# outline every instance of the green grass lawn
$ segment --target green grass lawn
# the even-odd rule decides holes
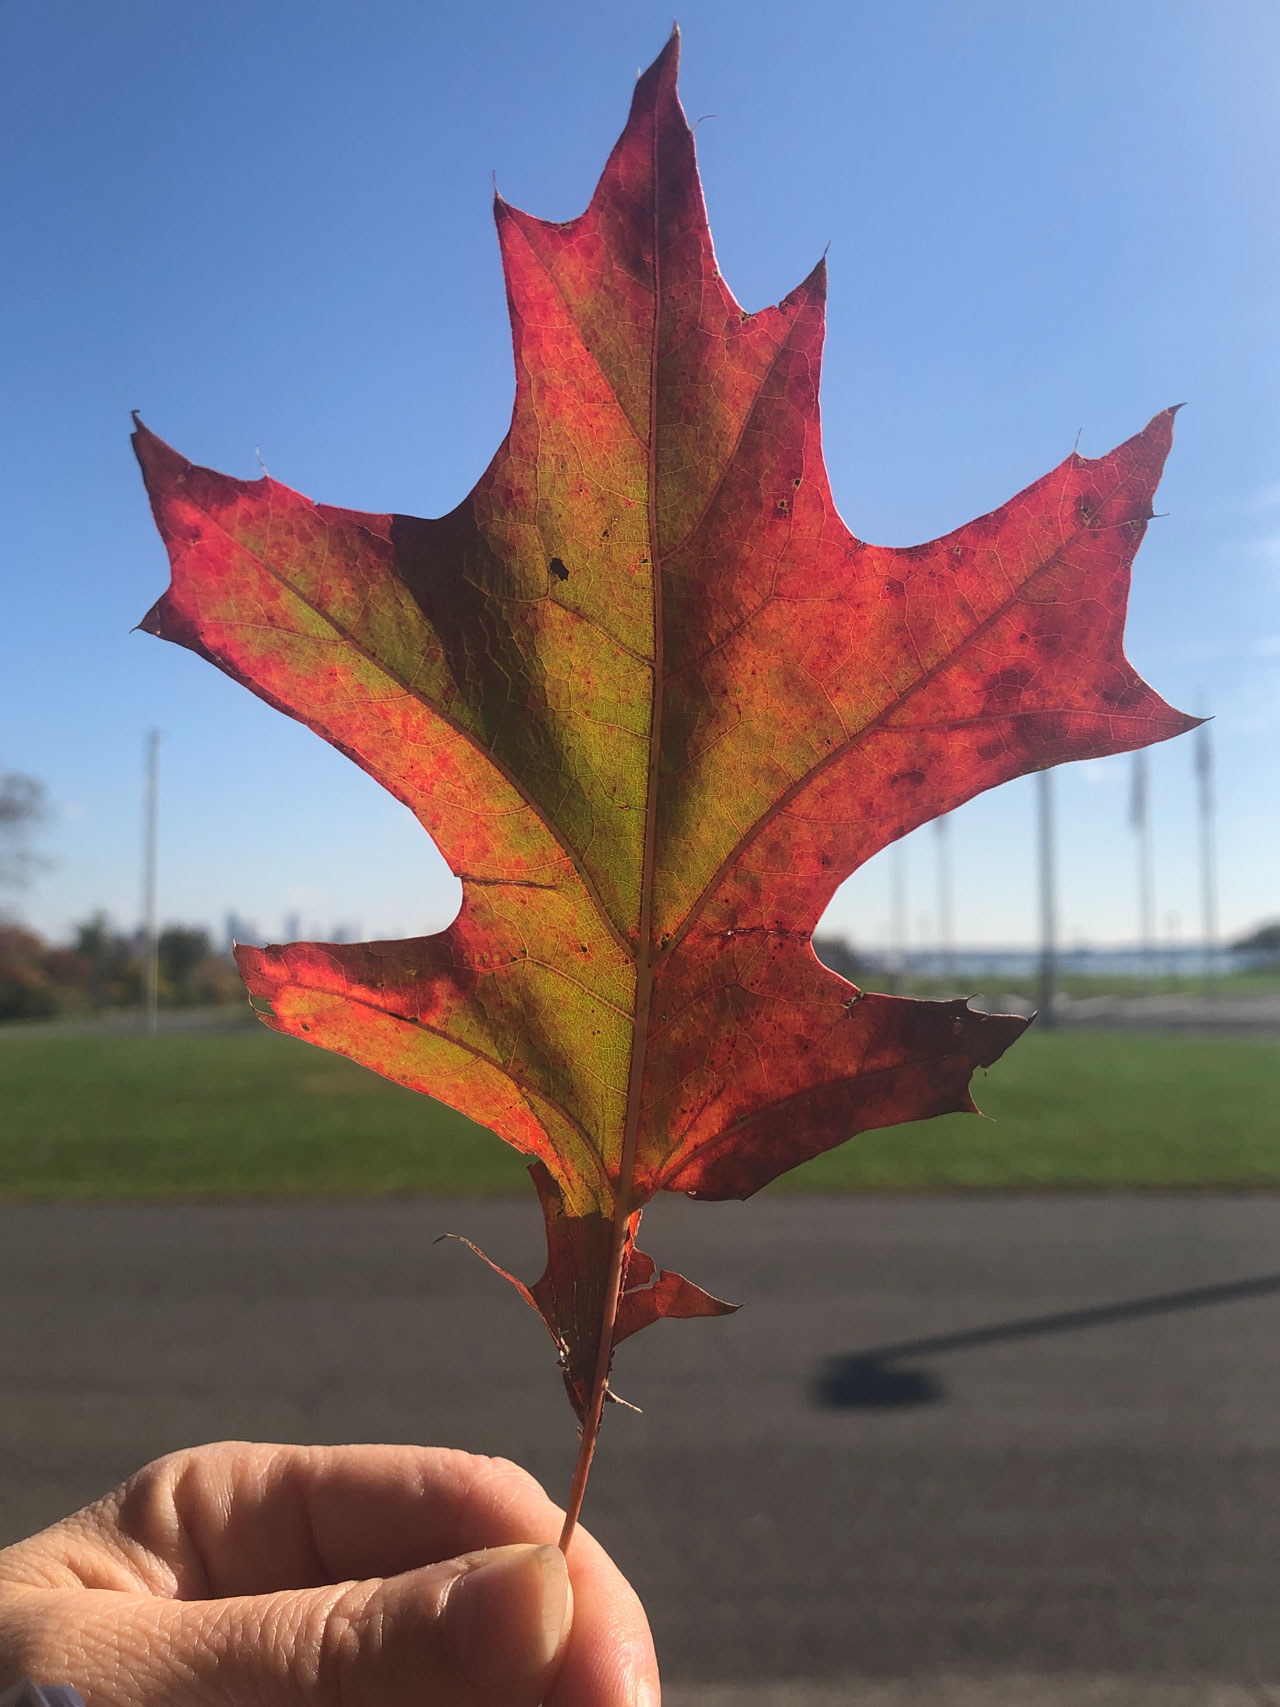
[[[257,1027],[224,1034],[108,1037],[0,1036],[0,1198],[344,1195],[497,1192],[525,1189],[522,1159],[489,1133],[439,1104],[400,1089],[337,1057]],[[974,1089],[986,1117],[957,1116],[869,1133],[787,1176],[778,1189],[819,1190],[1193,1185],[1280,1186],[1280,1037],[1033,1030]]]

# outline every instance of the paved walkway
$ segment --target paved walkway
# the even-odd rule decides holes
[[[1202,1678],[1194,1684],[1169,1679],[1146,1684],[1132,1678],[1043,1678],[1018,1673],[1000,1678],[933,1678],[922,1683],[887,1683],[875,1680],[846,1680],[835,1687],[821,1683],[764,1683],[738,1688],[713,1685],[668,1688],[663,1696],[666,1707],[1279,1707],[1280,1688],[1264,1684],[1254,1688]]]
[[[1191,1194],[904,1199],[767,1198],[745,1205],[659,1203],[646,1221],[646,1249],[746,1308],[729,1320],[658,1325],[621,1350],[616,1385],[646,1413],[610,1413],[586,1517],[633,1577],[650,1606],[675,1707],[1273,1707],[1280,1667],[1280,1199],[1268,1195]],[[153,1454],[203,1438],[423,1439],[508,1454],[564,1492],[575,1439],[544,1334],[520,1302],[458,1244],[432,1245],[436,1233],[463,1230],[524,1275],[538,1273],[540,1230],[530,1201],[152,1207],[0,1206],[0,1539],[13,1538],[90,1498]]]
[[[765,1684],[757,1686],[675,1686],[664,1691],[665,1707],[1280,1707],[1280,1687],[1223,1684],[1207,1679],[1191,1683],[1168,1679],[1146,1684],[1129,1677],[1080,1677],[1048,1679],[1023,1673],[982,1679],[947,1677],[921,1682],[894,1683],[848,1679],[836,1687],[820,1684]]]

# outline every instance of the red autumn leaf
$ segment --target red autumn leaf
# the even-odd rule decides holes
[[[743,312],[717,272],[688,127],[676,97],[676,38],[638,83],[627,124],[584,216],[560,225],[496,204],[514,335],[517,392],[510,431],[473,493],[443,519],[366,515],[316,504],[268,478],[246,483],[191,465],[139,425],[136,444],[173,576],[143,627],[198,652],[350,755],[413,811],[463,882],[463,910],[448,931],[414,941],[240,949],[240,969],[269,1026],[335,1050],[463,1110],[533,1158],[550,1240],[547,1274],[525,1293],[552,1329],[590,1453],[614,1343],[655,1318],[729,1309],[634,1249],[640,1209],[659,1189],[737,1198],[861,1130],[971,1107],[969,1077],[1002,1054],[1024,1021],[858,991],[817,962],[810,934],[838,884],[883,846],[991,786],[1046,765],[1141,747],[1190,727],[1133,672],[1121,645],[1129,572],[1171,438],[1172,411],[1103,459],[1070,458],[1002,508],[937,541],[903,550],[853,538],[834,508],[820,449],[818,398],[825,274],[822,264],[776,308]]]

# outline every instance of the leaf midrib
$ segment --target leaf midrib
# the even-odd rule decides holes
[[[614,1242],[616,1248],[623,1236],[631,1204],[642,1111],[642,1092],[649,1034],[649,1016],[653,983],[652,915],[656,873],[658,807],[664,695],[663,560],[659,550],[657,491],[658,385],[662,311],[660,131],[655,110],[651,150],[653,306],[649,356],[649,413],[647,437],[647,484],[646,499],[651,585],[653,654],[650,722],[634,997],[635,1008],[615,1209]],[[599,1373],[607,1377],[611,1332],[608,1346],[602,1340]],[[611,1257],[611,1270],[617,1266],[618,1249]]]

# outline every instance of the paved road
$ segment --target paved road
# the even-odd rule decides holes
[[[868,1200],[765,1199],[746,1205],[658,1204],[646,1223],[646,1248],[746,1308],[728,1321],[660,1325],[622,1349],[616,1383],[646,1414],[611,1413],[587,1515],[649,1603],[677,1707],[1230,1707],[1279,1700],[1280,1630],[1280,1200],[1259,1194]],[[537,1214],[530,1202],[144,1207],[0,1206],[0,1541],[50,1520],[168,1447],[214,1437],[429,1440],[513,1455],[562,1492],[574,1441],[546,1340],[533,1317],[458,1244],[431,1245],[433,1234],[459,1229],[529,1276],[539,1268]]]

